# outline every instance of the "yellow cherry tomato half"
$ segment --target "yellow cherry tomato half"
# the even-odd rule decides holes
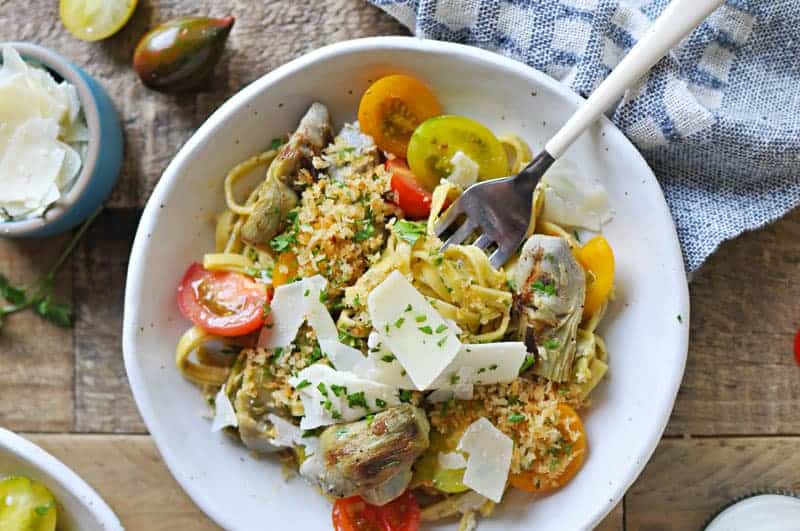
[[[0,531],[14,531],[18,530],[39,531],[53,531],[56,525],[57,517],[57,511],[56,502],[51,492],[43,485],[26,477],[14,476],[0,480]]]
[[[574,252],[577,259],[587,273],[587,288],[583,314],[584,319],[594,315],[602,306],[609,297],[614,284],[615,264],[613,252],[607,240],[602,236],[596,236]]]
[[[558,404],[558,419],[556,425],[561,433],[564,442],[554,455],[548,454],[548,459],[556,459],[557,464],[568,459],[566,466],[558,466],[552,471],[541,472],[535,469],[528,471],[510,475],[509,479],[512,485],[523,490],[536,493],[555,490],[567,484],[575,475],[581,467],[584,461],[587,448],[586,436],[584,428],[580,418],[573,408],[566,404]]]
[[[417,126],[429,118],[441,114],[441,107],[434,93],[422,82],[411,76],[398,74],[384,77],[373,83],[364,93],[359,104],[358,117],[361,130],[372,137],[379,148],[405,159],[409,139]]]
[[[273,268],[272,279],[273,286],[276,287],[290,282],[297,277],[298,273],[299,265],[295,254],[291,252],[285,252],[280,254]]]
[[[137,0],[60,0],[60,17],[67,30],[79,39],[86,41],[97,41],[109,37],[124,27],[133,14],[137,4]]]
[[[453,170],[451,160],[456,153],[460,151],[479,166],[478,178],[483,180],[506,176],[509,174],[507,155],[502,145],[492,132],[481,124],[467,117],[452,115],[445,115],[428,119],[414,131],[408,146],[407,157],[410,169],[422,185],[431,190],[437,186],[442,178],[446,178]]]

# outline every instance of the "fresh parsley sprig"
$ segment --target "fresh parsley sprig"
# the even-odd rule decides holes
[[[88,218],[75,233],[70,241],[50,268],[48,272],[29,285],[15,285],[10,282],[7,277],[0,273],[0,295],[8,304],[0,307],[0,330],[6,316],[31,308],[43,318],[57,325],[64,327],[70,327],[73,323],[73,313],[70,304],[55,302],[53,293],[56,275],[64,264],[85,232],[101,211],[101,206]]]

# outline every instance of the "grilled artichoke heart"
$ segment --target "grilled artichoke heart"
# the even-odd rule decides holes
[[[288,213],[298,203],[298,196],[291,186],[299,170],[304,167],[312,169],[312,161],[332,139],[332,126],[329,113],[326,107],[319,103],[313,103],[294,132],[270,165],[265,179],[254,191],[247,203],[252,203],[254,209],[242,226],[241,237],[244,241],[252,245],[265,245],[276,235],[281,232]]]
[[[517,292],[514,298],[514,310],[518,323],[518,338],[526,343],[528,351],[538,356],[532,370],[537,374],[553,381],[562,382],[570,379],[576,352],[576,339],[578,327],[581,321],[586,287],[586,281],[583,269],[573,256],[566,240],[558,237],[535,234],[529,238],[522,249],[514,274]]]
[[[372,418],[345,424],[331,426],[324,430],[320,436],[317,464],[304,463],[300,473],[318,484],[325,492],[338,498],[359,495],[373,505],[384,505],[402,494],[411,480],[411,466],[417,458],[429,445],[429,424],[425,413],[420,409],[409,404],[403,404],[376,414]]]

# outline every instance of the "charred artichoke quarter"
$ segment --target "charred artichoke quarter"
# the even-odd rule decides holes
[[[518,321],[518,337],[526,344],[528,351],[538,355],[533,369],[535,373],[554,381],[561,382],[569,380],[576,351],[576,335],[582,316],[586,285],[584,271],[574,257],[566,240],[562,238],[537,234],[528,239],[522,250],[514,274],[517,291],[514,308]]]
[[[253,211],[242,226],[241,237],[244,241],[252,245],[264,245],[280,232],[289,212],[298,202],[298,196],[291,186],[299,170],[304,167],[311,168],[313,157],[317,156],[333,137],[330,116],[326,107],[319,103],[313,103],[301,121],[297,129],[282,148],[268,169],[265,179],[256,189],[248,202],[253,204]]]
[[[429,445],[429,424],[425,414],[421,409],[408,404],[404,404],[386,410],[364,420],[331,426],[321,433],[317,464],[304,463],[301,472],[307,478],[318,483],[325,492],[339,498],[358,494],[371,504],[382,505],[402,495],[411,479],[411,466],[417,458]]]

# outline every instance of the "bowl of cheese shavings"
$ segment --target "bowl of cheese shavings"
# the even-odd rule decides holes
[[[115,185],[121,164],[123,147],[122,133],[115,108],[103,88],[85,72],[52,51],[31,43],[0,43],[0,238],[51,236],[76,227],[101,205]]]

